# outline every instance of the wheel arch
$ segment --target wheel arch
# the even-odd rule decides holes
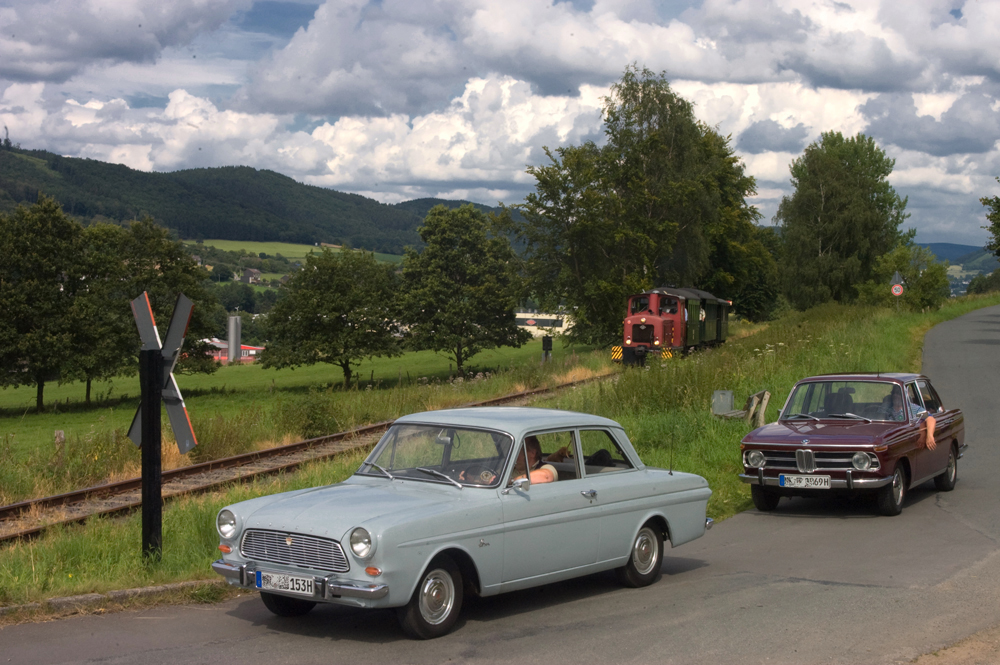
[[[639,530],[648,524],[652,524],[662,537],[664,542],[672,542],[670,536],[670,527],[668,519],[661,513],[651,513],[645,517],[637,526],[633,535],[633,542],[638,534]]]
[[[448,545],[437,550],[424,561],[408,592],[407,597],[412,595],[422,575],[436,558],[443,555],[452,559],[458,567],[467,591],[473,591],[476,595],[480,594],[482,589],[478,569],[473,558],[467,550],[455,545]]]

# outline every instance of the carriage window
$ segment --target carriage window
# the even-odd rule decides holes
[[[631,302],[630,313],[634,315],[645,312],[649,309],[649,297],[645,295],[634,297]]]
[[[585,470],[587,475],[591,475],[626,470],[633,467],[611,434],[604,430],[580,430],[580,440]]]

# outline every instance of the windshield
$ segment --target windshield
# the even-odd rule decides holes
[[[905,420],[902,392],[897,384],[883,381],[812,381],[798,384],[794,389],[781,416],[781,420],[813,420],[823,418],[881,421],[896,421]]]
[[[512,446],[512,437],[500,432],[431,425],[404,424],[391,426],[357,473],[368,476],[378,476],[466,486],[496,486]]]

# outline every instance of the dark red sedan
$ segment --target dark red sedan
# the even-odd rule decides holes
[[[887,515],[900,514],[908,490],[932,479],[940,491],[952,491],[957,479],[957,460],[964,455],[964,417],[959,409],[947,409],[926,376],[915,374],[846,374],[809,377],[795,384],[777,422],[756,429],[743,438],[741,445],[744,469],[741,479],[750,484],[754,505],[761,511],[775,510],[782,496],[820,496],[832,492],[875,492],[880,513]]]

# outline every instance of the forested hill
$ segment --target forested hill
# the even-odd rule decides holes
[[[424,200],[391,206],[362,196],[302,184],[275,172],[247,167],[227,167],[184,170],[170,173],[152,173],[89,159],[67,158],[45,151],[12,149],[0,151],[0,212],[11,212],[19,203],[34,204],[40,192],[57,200],[67,213],[85,221],[103,219],[119,223],[148,215],[185,239],[212,238],[228,240],[343,243],[384,253],[401,254],[404,247],[421,245],[416,230],[430,206]],[[463,202],[433,200],[453,208]]]

